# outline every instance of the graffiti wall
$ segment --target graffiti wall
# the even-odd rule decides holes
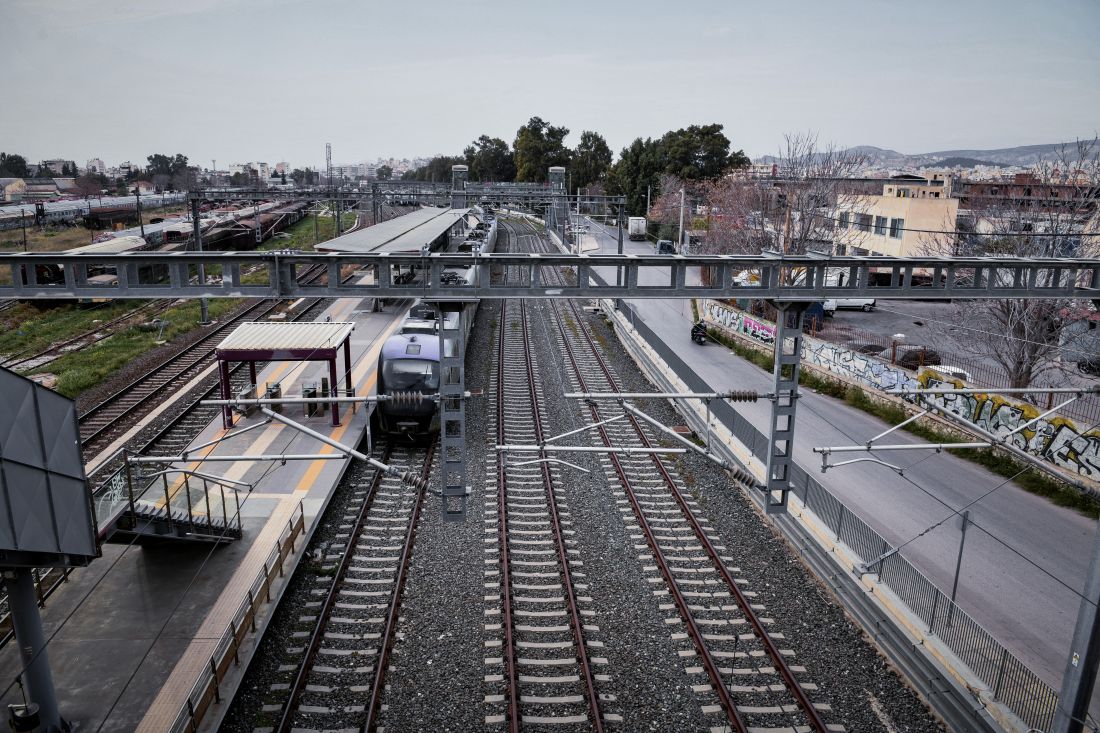
[[[1026,429],[1012,433],[1020,426],[1034,419],[1043,411],[1033,405],[990,394],[974,395],[934,395],[927,400],[943,410],[972,423],[997,436],[1007,436],[1012,445],[1093,481],[1100,481],[1100,430],[1081,431],[1071,420],[1055,416],[1042,419]],[[874,389],[966,386],[961,381],[944,377],[927,368],[918,375],[872,356],[806,336],[803,340],[802,361]],[[715,301],[705,299],[703,306],[704,320],[731,333],[771,345],[775,339],[775,324]]]

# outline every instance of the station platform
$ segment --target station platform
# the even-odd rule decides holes
[[[72,573],[69,580],[52,595],[41,613],[62,716],[83,730],[167,732],[200,675],[209,670],[211,657],[289,524],[302,515],[307,536],[346,469],[349,459],[311,460],[285,462],[203,462],[201,471],[253,485],[238,494],[243,538],[224,545],[178,542],[147,546],[104,544],[102,558]],[[396,330],[410,302],[382,313],[371,313],[369,300],[339,299],[320,318],[355,323],[350,339],[352,381],[356,394],[371,394],[375,390],[378,353],[386,338]],[[195,455],[334,454],[336,450],[287,425],[272,422],[198,451]],[[329,413],[306,417],[303,404],[287,405],[282,410],[287,417],[346,445],[356,446],[367,431],[370,409],[365,405],[341,405],[340,426],[332,426]],[[301,394],[302,387],[328,376],[327,365],[320,362],[272,362],[257,375],[260,393],[266,383],[281,382],[283,395]],[[1,704],[23,702],[20,688],[12,682],[22,670],[14,641],[0,650],[0,678],[6,682]],[[217,418],[190,445],[199,446],[267,419],[259,412],[247,417],[239,416],[229,432]],[[265,604],[261,611],[268,615],[275,604]],[[294,546],[299,553],[305,545],[299,538]],[[166,501],[177,502],[175,490]]]

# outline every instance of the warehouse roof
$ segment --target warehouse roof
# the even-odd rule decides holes
[[[428,207],[342,236],[317,245],[316,250],[323,251],[358,253],[419,253],[424,245],[429,245],[448,231],[468,213],[470,209],[445,209]]]
[[[218,359],[246,361],[256,359],[273,360],[284,359],[319,359],[332,358],[336,351],[349,336],[355,325],[351,322],[246,322],[234,329],[217,348]]]

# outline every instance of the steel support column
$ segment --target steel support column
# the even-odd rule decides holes
[[[344,340],[343,351],[345,366],[345,387],[347,396],[352,396],[354,392],[352,377],[352,365],[350,345],[350,337]]]
[[[337,364],[337,357],[335,356],[328,360],[329,368],[330,397],[334,397],[338,396],[339,386]],[[331,424],[338,427],[340,423],[339,403],[334,401],[331,404],[332,417],[331,415]]]
[[[468,166],[464,165],[452,165],[452,182],[451,199],[450,204],[452,209],[460,209],[468,207],[467,195],[465,190],[468,178]]]
[[[223,400],[227,400],[231,398],[230,372],[228,361],[219,359],[218,361],[220,380],[220,392]],[[223,409],[223,427],[228,430],[233,426],[232,407],[226,405]]]
[[[199,199],[193,199],[191,203],[191,212],[193,227],[193,231],[194,247],[197,252],[202,252],[202,239],[201,224],[199,216],[200,204]],[[209,324],[208,302],[206,298],[200,298],[200,324]],[[205,265],[200,263],[198,267],[198,271],[200,282],[205,284],[206,280],[205,275]]]
[[[797,302],[773,302],[777,310],[773,375],[773,390],[775,397],[771,412],[766,479],[765,509],[768,514],[781,514],[786,512],[790,483],[789,474],[792,463],[796,407],[798,398],[799,370],[803,334],[802,325],[804,312],[808,304]]]
[[[463,302],[441,302],[437,304],[440,327],[440,371],[439,400],[441,465],[440,476],[442,500],[443,521],[464,521],[466,512],[467,484],[464,395],[464,359],[468,310]]]
[[[1079,733],[1083,731],[1100,663],[1100,529],[1097,530],[1094,550],[1079,607],[1076,625],[1062,681],[1051,733]]]
[[[35,729],[53,733],[64,730],[55,693],[31,569],[22,568],[4,571],[4,581],[11,613],[13,628],[19,651],[20,659],[25,671],[22,675],[28,701],[39,706],[40,727]]]

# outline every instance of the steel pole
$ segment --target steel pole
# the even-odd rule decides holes
[[[196,251],[202,253],[202,236],[199,215],[199,199],[192,200],[191,211],[193,226],[193,236]],[[209,324],[208,302],[207,298],[200,298],[200,324]],[[198,269],[200,281],[204,286],[206,282],[205,269],[205,265],[200,263]]]
[[[961,514],[961,534],[957,559],[954,577],[950,599],[953,604],[956,600],[957,590],[959,579],[967,529],[969,522],[969,509]]]
[[[1075,630],[1071,644],[1069,658],[1066,663],[1054,718],[1050,733],[1082,733],[1100,662],[1100,530],[1095,538],[1093,554],[1080,603]]]
[[[684,212],[685,204],[685,189],[681,188],[680,214],[679,219],[678,242],[676,250],[678,254],[682,251],[683,241]]]
[[[63,730],[62,723],[54,688],[31,569],[21,568],[4,572],[4,584],[6,588],[14,631],[24,672],[22,676],[29,701],[39,706],[40,725],[42,730],[52,733]]]
[[[624,248],[623,231],[623,206],[618,207],[617,224],[617,253],[620,257],[623,253]],[[622,267],[616,267],[616,285],[622,287]]]

